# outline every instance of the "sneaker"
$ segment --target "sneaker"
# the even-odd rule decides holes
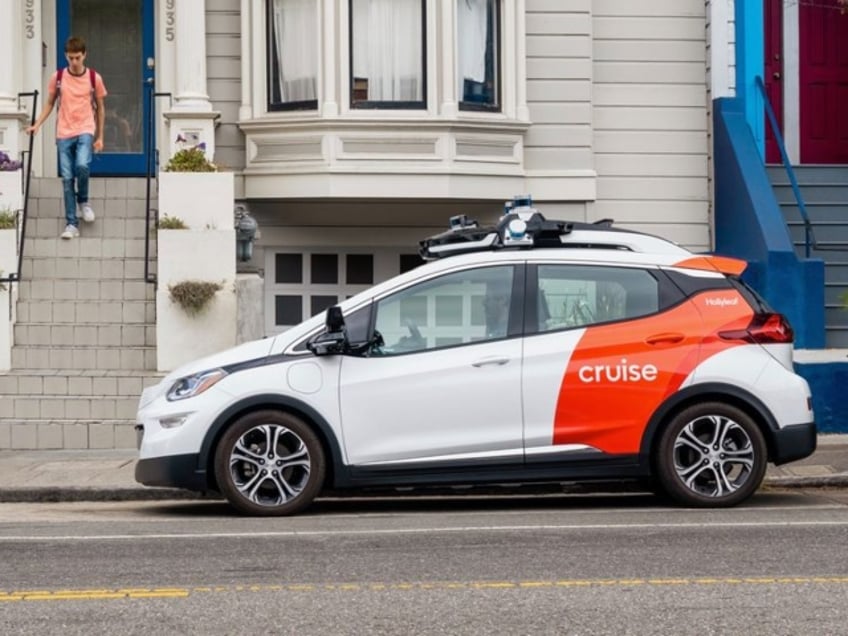
[[[92,223],[95,219],[95,215],[93,210],[88,202],[78,204],[79,210],[83,219],[87,223]]]
[[[67,240],[79,237],[80,234],[78,229],[76,226],[68,224],[65,228],[61,235],[61,238]]]

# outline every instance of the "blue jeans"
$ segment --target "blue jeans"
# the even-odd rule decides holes
[[[90,134],[84,134],[66,139],[58,139],[57,143],[59,159],[59,170],[63,183],[66,224],[76,226],[80,225],[77,216],[77,203],[86,203],[88,199],[90,164],[92,160],[94,135]]]

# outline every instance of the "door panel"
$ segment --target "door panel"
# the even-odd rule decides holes
[[[354,465],[407,461],[466,462],[497,458],[523,462],[521,391],[520,387],[522,344],[520,323],[523,295],[523,269],[508,265],[464,269],[448,273],[414,284],[375,302],[374,328],[384,341],[366,357],[345,357],[342,363],[340,385],[341,418],[348,459]]]
[[[765,76],[764,81],[768,97],[775,114],[781,134],[783,134],[783,71],[782,48],[782,0],[765,0],[764,9],[765,41]],[[781,159],[779,149],[769,121],[766,116],[765,126],[766,154],[766,161],[770,163],[779,163]]]
[[[144,175],[147,169],[146,153],[149,106],[146,93],[148,88],[152,89],[152,69],[148,69],[147,60],[153,58],[153,0],[126,0],[119,2],[108,0],[57,0],[57,69],[66,66],[64,55],[64,42],[71,34],[84,37],[87,44],[86,65],[102,75],[108,94],[105,100],[106,116],[103,152],[96,154],[91,167],[92,175]]]
[[[806,163],[848,163],[848,119],[845,115],[848,98],[848,14],[841,14],[837,0],[820,0],[814,3],[799,3],[800,53],[801,162]]]
[[[342,363],[340,395],[342,424],[348,459],[353,466],[406,460],[427,461],[459,461],[484,457],[511,457],[522,462],[521,397],[520,393],[521,339],[511,339],[385,358],[345,357]]]

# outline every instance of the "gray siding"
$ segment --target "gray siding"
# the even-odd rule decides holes
[[[238,128],[237,123],[241,101],[241,33],[240,0],[206,0],[207,89],[214,109],[222,114],[215,133],[216,148],[215,160],[225,168],[239,171],[245,167],[245,147],[244,136]]]
[[[593,59],[593,142],[598,180],[598,197],[593,210],[593,216],[613,218],[621,224],[664,236],[696,250],[709,249],[708,117],[706,91],[706,25],[704,0],[596,0],[592,3]]]
[[[532,126],[525,139],[525,165],[528,170],[584,170],[593,168],[592,147],[592,37],[591,0],[526,0],[527,56],[527,100]],[[571,198],[564,192],[564,199]]]

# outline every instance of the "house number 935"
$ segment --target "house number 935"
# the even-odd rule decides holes
[[[33,39],[35,36],[35,0],[26,0],[25,5],[25,18],[24,22],[25,38],[28,39]]]
[[[175,31],[176,17],[175,10],[176,0],[167,0],[165,4],[165,34],[166,40],[170,42],[175,39]]]

